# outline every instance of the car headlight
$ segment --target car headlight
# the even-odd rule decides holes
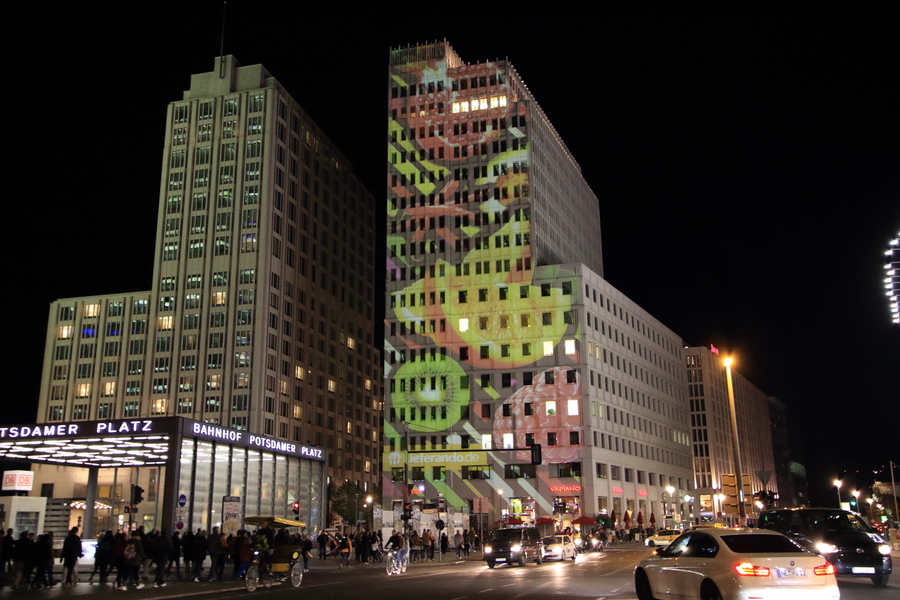
[[[516,544],[518,545],[514,545],[509,549],[513,552],[517,552],[521,551],[522,547],[523,546]]]
[[[882,544],[878,546],[878,548],[879,552],[883,555],[890,555],[891,553],[891,546],[890,546],[886,544]]]
[[[816,551],[821,554],[830,554],[838,552],[838,549],[835,545],[823,542],[818,542],[815,546]]]
[[[487,544],[484,548],[484,553],[487,554],[492,553],[492,546],[488,545]]]

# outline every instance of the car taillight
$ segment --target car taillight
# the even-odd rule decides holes
[[[825,563],[824,565],[818,566],[814,568],[815,575],[831,575],[835,574],[834,566],[830,563]]]
[[[753,565],[752,563],[746,562],[737,564],[733,567],[738,575],[747,576],[753,576],[768,577],[770,574],[770,569],[767,567]]]

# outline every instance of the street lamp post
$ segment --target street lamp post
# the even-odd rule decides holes
[[[835,479],[834,484],[837,490],[838,502],[838,507],[840,510],[841,506],[841,499],[840,490],[842,483],[843,482],[839,479]]]
[[[669,484],[665,489],[668,494],[669,502],[670,505],[668,510],[666,512],[671,514],[672,523],[672,527],[675,528],[675,503],[674,496],[675,488]]]
[[[728,357],[723,360],[726,371],[726,377],[732,435],[732,451],[736,474],[735,478],[736,482],[738,500],[739,518],[740,525],[745,526],[747,517],[744,501],[743,476],[743,470],[740,452],[734,392],[731,368],[732,358]]]

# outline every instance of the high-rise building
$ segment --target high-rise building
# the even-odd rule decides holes
[[[623,519],[663,522],[664,514],[676,520],[692,478],[681,339],[602,279],[599,205],[573,157],[517,73],[507,61],[467,64],[445,42],[394,50],[390,59],[385,350],[386,394],[384,464],[384,501],[412,503],[413,522],[421,527],[438,514],[461,526],[475,525],[478,518],[535,520],[548,514],[561,526],[581,516]],[[530,449],[540,444],[542,464],[532,465]]]
[[[379,478],[380,354],[374,348],[373,259],[373,198],[354,176],[352,165],[262,65],[242,66],[231,56],[217,58],[213,71],[194,75],[182,99],[169,104],[164,145],[153,285],[148,292],[61,299],[52,304],[37,422],[51,423],[177,416],[215,426],[220,439],[253,438],[272,440],[267,448],[321,447],[328,451],[328,475],[338,483],[349,481],[367,491]],[[272,478],[257,510],[285,513],[287,480]],[[194,521],[209,522],[200,508]]]
[[[695,481],[700,512],[703,517],[718,517],[729,511],[728,501],[723,498],[723,475],[735,475],[730,413],[725,367],[715,347],[690,347],[685,350],[691,417]],[[734,396],[742,467],[745,480],[749,479],[749,491],[744,498],[751,512],[758,512],[752,495],[765,490],[777,493],[779,480],[776,473],[770,416],[770,397],[732,368]]]
[[[797,433],[802,427],[796,415],[784,404],[775,397],[769,397],[769,411],[776,485],[778,492],[778,506],[787,507],[809,506],[810,502],[802,439]]]

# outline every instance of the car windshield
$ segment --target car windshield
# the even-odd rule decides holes
[[[499,530],[495,531],[492,537],[492,541],[499,542],[517,541],[521,539],[522,534],[521,530],[509,529],[504,530]]]
[[[753,553],[794,553],[805,551],[788,538],[778,535],[752,534],[745,534],[743,535],[725,535],[721,536],[722,541],[726,544],[731,551],[742,554]]]

